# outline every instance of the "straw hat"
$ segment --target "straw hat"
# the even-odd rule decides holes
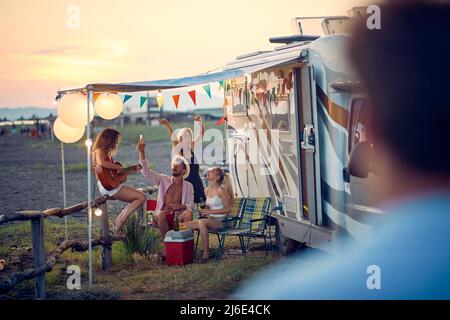
[[[189,176],[190,172],[190,165],[187,159],[182,156],[176,155],[172,160],[172,166],[174,163],[178,163],[183,162],[185,166],[186,170],[185,169],[185,174],[183,175],[183,179],[185,179]]]

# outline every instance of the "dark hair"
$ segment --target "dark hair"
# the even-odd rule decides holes
[[[92,152],[99,148],[109,157],[110,156],[115,152],[117,145],[118,139],[120,136],[120,132],[114,129],[110,128],[105,128],[97,135],[95,141],[93,145]]]
[[[364,18],[355,25],[350,48],[350,53],[370,100],[373,132],[376,137],[383,142],[396,157],[413,168],[426,172],[450,174],[450,154],[447,150],[450,136],[450,96],[448,89],[450,82],[450,3],[430,1],[414,1],[391,1],[380,4],[381,20],[381,29],[368,30]]]

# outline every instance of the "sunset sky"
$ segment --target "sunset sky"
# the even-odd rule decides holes
[[[57,89],[95,82],[117,82],[151,80],[193,75],[220,67],[239,55],[276,46],[267,42],[270,36],[283,36],[292,34],[290,19],[296,16],[347,15],[347,10],[354,6],[371,4],[376,1],[360,0],[232,0],[227,1],[181,0],[93,0],[43,0],[39,1],[29,0],[8,1],[0,0],[0,32],[2,44],[0,48],[0,107],[36,106],[41,107],[54,107],[52,103]],[[74,24],[74,7],[80,9],[80,25]],[[311,33],[317,33],[320,29],[318,21],[317,28],[310,27]]]

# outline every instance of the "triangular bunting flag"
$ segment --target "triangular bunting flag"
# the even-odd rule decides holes
[[[219,81],[219,90],[223,88],[224,86],[224,81],[222,80],[223,81]]]
[[[162,95],[158,95],[157,98],[157,102],[159,111],[161,110],[163,103],[163,97]]]
[[[225,97],[224,100],[223,107],[227,107],[229,105],[229,101],[228,97]]]
[[[193,91],[189,91],[188,93],[192,100],[195,106],[196,104],[196,90],[191,90]]]
[[[224,123],[225,121],[225,116],[224,116],[214,124],[217,126],[218,126]]]
[[[178,109],[178,106],[180,95],[176,95],[172,96],[172,98],[174,102],[176,109]]]
[[[94,99],[94,103],[97,99],[97,98],[103,93],[94,92],[93,95]],[[80,92],[85,96],[87,96],[87,93],[83,92]],[[111,92],[112,94],[116,94],[115,92]]]
[[[140,108],[142,108],[142,107],[145,103],[147,101],[147,97],[145,96],[141,96],[140,99]]]
[[[102,93],[93,93],[94,99],[94,103],[95,103],[97,99],[100,95]]]
[[[208,85],[204,85],[203,88],[206,92],[208,95],[210,99],[211,97],[211,89],[210,84],[206,84]]]
[[[132,95],[124,95],[123,98],[123,103],[126,103],[128,100],[132,98]]]

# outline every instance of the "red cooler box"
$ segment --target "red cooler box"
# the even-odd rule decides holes
[[[177,231],[169,230],[166,235],[164,241],[167,265],[183,265],[188,264],[193,262],[194,249],[194,245],[193,234],[192,230],[187,230]]]

